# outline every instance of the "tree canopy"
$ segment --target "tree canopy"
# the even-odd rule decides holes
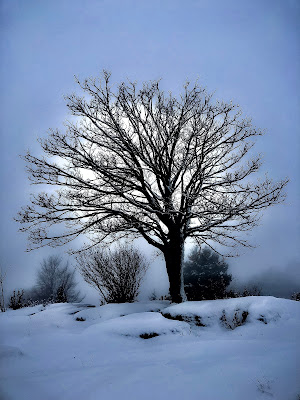
[[[23,224],[23,230],[28,231],[32,248],[47,244],[53,246],[65,244],[82,234],[88,235],[92,244],[104,243],[109,244],[120,238],[141,236],[149,243],[163,252],[170,281],[170,291],[174,302],[183,299],[182,270],[183,247],[186,238],[192,238],[202,244],[215,242],[226,245],[248,245],[241,233],[254,227],[264,209],[283,200],[283,188],[288,180],[273,183],[269,178],[252,180],[251,175],[259,170],[261,163],[260,156],[248,157],[254,139],[263,133],[253,126],[250,119],[243,118],[238,106],[220,101],[214,101],[212,95],[196,83],[184,85],[182,94],[177,96],[162,91],[159,81],[151,81],[140,86],[134,82],[126,82],[114,87],[110,84],[110,74],[105,71],[100,79],[88,79],[78,83],[84,92],[84,96],[73,94],[66,97],[68,109],[78,120],[66,123],[66,131],[51,130],[48,137],[39,141],[45,156],[40,157],[27,153],[25,158],[30,179],[35,184],[45,184],[49,187],[54,186],[57,190],[32,195],[31,203],[19,213],[17,220]],[[52,228],[62,222],[67,230],[59,231]]]

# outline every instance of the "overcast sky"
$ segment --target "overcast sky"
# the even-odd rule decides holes
[[[233,0],[139,1],[91,0],[87,1],[71,0],[1,0],[1,148],[1,243],[0,262],[7,271],[7,289],[30,286],[41,260],[49,254],[57,254],[56,250],[46,248],[26,254],[26,234],[18,232],[18,226],[13,219],[20,207],[27,203],[31,189],[24,170],[24,162],[18,157],[29,148],[37,155],[40,151],[35,139],[46,134],[48,128],[61,127],[68,114],[62,96],[76,90],[74,74],[81,78],[98,75],[102,69],[111,70],[113,82],[128,78],[140,81],[162,78],[164,88],[178,92],[186,79],[196,79],[210,91],[215,91],[217,98],[237,102],[245,113],[253,118],[254,125],[266,130],[267,134],[257,142],[255,150],[264,154],[262,173],[267,172],[275,181],[289,176],[286,204],[270,208],[265,214],[260,226],[252,232],[251,242],[259,246],[254,250],[247,250],[238,258],[230,261],[234,273],[241,278],[253,277],[264,271],[287,271],[292,281],[300,259],[300,203],[300,172],[299,59],[299,29],[300,4],[298,0],[255,0],[249,1]],[[161,262],[157,259],[155,282],[162,287],[162,280],[167,278],[161,269]],[[158,278],[160,270],[163,278]]]

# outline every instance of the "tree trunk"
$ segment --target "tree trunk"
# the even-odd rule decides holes
[[[166,268],[169,279],[170,289],[170,294],[172,302],[179,303],[186,301],[186,298],[184,290],[183,273],[183,263],[184,241],[179,237],[177,238],[173,238],[165,249],[164,252],[164,256],[166,264]]]

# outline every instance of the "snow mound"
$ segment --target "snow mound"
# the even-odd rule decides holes
[[[116,318],[125,316],[127,315],[145,312],[156,312],[161,310],[168,306],[171,303],[168,301],[154,301],[150,302],[124,303],[108,304],[98,307],[75,311],[74,315],[75,319],[81,321],[94,322],[105,321]]]
[[[191,302],[170,306],[169,302],[152,302],[109,305],[94,307],[84,304],[56,304],[0,313],[0,398],[6,399],[55,400],[141,399],[145,400],[162,399],[248,400],[270,398],[277,400],[296,400],[300,394],[299,375],[300,345],[300,302],[261,296],[226,300]],[[243,325],[235,330],[224,329],[222,325],[233,321],[235,314],[238,321],[243,322],[243,313],[248,313]],[[198,325],[211,324],[206,328],[194,327],[196,321]],[[220,320],[225,313],[226,321]]]
[[[114,334],[133,337],[140,337],[144,339],[148,339],[157,336],[171,334],[179,334],[184,335],[190,333],[190,326],[186,322],[174,321],[164,318],[160,313],[154,312],[143,312],[141,313],[137,313],[113,319],[108,320],[100,324],[95,325],[89,328],[87,334],[99,333],[99,331],[109,334]]]
[[[280,319],[286,320],[295,318],[300,319],[300,303],[295,301],[265,296],[252,296],[241,298],[220,300],[202,301],[196,301],[186,302],[165,308],[161,313],[167,318],[188,322],[200,326],[212,326],[219,323],[229,329],[233,329],[246,323],[259,323],[268,324],[276,321]]]

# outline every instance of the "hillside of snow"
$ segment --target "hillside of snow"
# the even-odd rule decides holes
[[[0,314],[0,400],[133,400],[137,399],[154,400],[241,400],[269,399],[280,400],[300,400],[300,302],[270,297],[247,297],[235,299],[194,302],[171,305],[166,301],[154,301],[126,304],[111,304],[97,307],[84,304],[57,304],[12,310]]]

